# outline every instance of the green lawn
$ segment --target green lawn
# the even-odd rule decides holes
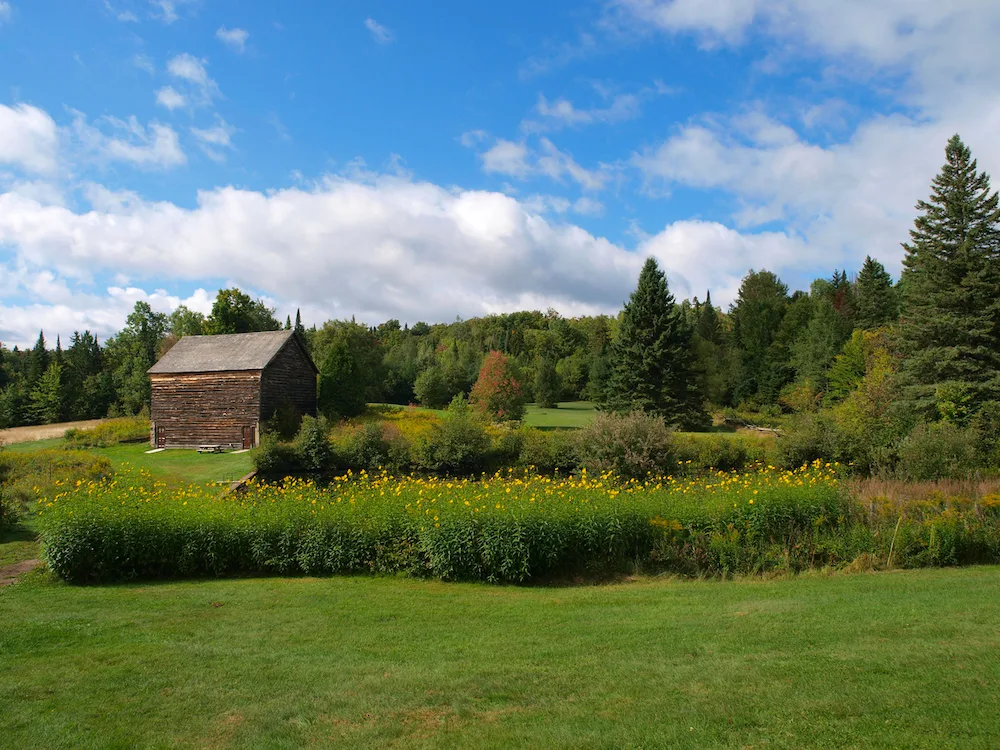
[[[654,581],[568,588],[508,588],[385,578],[255,579],[73,588],[36,573],[0,594],[0,739],[6,748],[232,747],[236,748],[363,747],[922,747],[995,748],[1000,719],[1000,567],[975,568],[729,583]]]
[[[554,429],[581,428],[592,422],[596,413],[594,404],[587,402],[562,402],[554,409],[544,409],[534,404],[528,404],[523,422],[527,425],[541,429]]]
[[[86,450],[109,458],[117,471],[127,465],[147,470],[156,478],[176,485],[199,484],[220,481],[234,481],[252,471],[252,462],[249,453],[201,454],[193,450],[169,450],[153,454],[145,453],[151,448],[145,443],[119,445],[108,448],[94,448]],[[14,444],[4,449],[14,452],[28,452],[63,447],[65,442],[62,438]]]

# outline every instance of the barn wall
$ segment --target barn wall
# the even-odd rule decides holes
[[[261,371],[243,371],[189,374],[152,374],[151,421],[154,429],[163,428],[167,447],[196,447],[207,444],[242,446],[244,426],[257,427],[260,417]],[[150,438],[155,441],[155,432]]]
[[[262,420],[267,420],[284,403],[291,405],[301,413],[315,416],[317,409],[317,386],[316,373],[302,348],[294,339],[290,339],[266,368],[263,374],[261,408]]]

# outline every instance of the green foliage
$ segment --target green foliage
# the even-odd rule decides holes
[[[432,426],[427,434],[418,438],[414,446],[415,467],[422,470],[449,475],[463,476],[474,475],[486,470],[491,462],[489,457],[490,439],[485,426],[478,415],[471,410],[463,395],[457,395],[449,406],[447,418]]]
[[[219,290],[208,319],[204,321],[204,332],[211,335],[241,333],[278,330],[282,327],[274,315],[275,311],[259,299],[255,300],[237,288]],[[193,325],[194,321],[188,321]]]
[[[517,464],[523,468],[531,468],[538,472],[546,474],[557,472],[565,474],[576,470],[580,464],[580,453],[578,436],[567,430],[540,430],[523,426],[520,431],[520,443]]]
[[[323,417],[315,418],[307,415],[302,418],[301,427],[294,441],[295,452],[301,469],[308,472],[321,472],[328,471],[333,468],[335,455],[329,439],[329,426]]]
[[[375,473],[383,470],[392,473],[400,473],[409,469],[411,464],[410,444],[395,425],[383,422],[366,422],[356,429],[350,430],[336,442],[337,465],[345,469]]]
[[[787,420],[786,427],[777,440],[777,458],[779,465],[786,467],[795,467],[802,466],[816,460],[828,461],[838,459],[841,455],[841,435],[831,415],[825,412],[797,414]]]
[[[691,329],[682,316],[668,287],[666,277],[651,256],[642,268],[637,287],[622,311],[618,340],[613,344],[611,376],[604,393],[604,405],[608,410],[620,413],[639,411],[654,415],[672,424],[685,426],[705,421],[705,411],[694,370]]]
[[[370,398],[377,394],[377,388],[381,381],[378,342],[366,327],[353,323],[339,323],[326,325],[318,334],[313,346],[323,353],[320,366],[318,401],[320,411],[330,419],[353,417],[361,414]]]
[[[534,383],[534,401],[540,408],[556,408],[561,394],[561,384],[555,361],[550,356],[542,356],[538,361]]]
[[[170,333],[179,338],[185,336],[206,334],[207,322],[203,313],[191,310],[181,303],[168,317],[168,329]]]
[[[906,252],[901,282],[902,306],[899,334],[904,354],[903,371],[909,382],[908,396],[918,410],[933,420],[939,388],[966,389],[973,405],[1000,397],[1000,278],[1000,197],[991,189],[988,175],[979,172],[969,150],[956,134],[947,144],[945,165],[933,181],[931,198],[916,204],[921,213],[916,220]]]
[[[292,441],[302,426],[303,414],[296,406],[285,400],[275,410],[272,416],[261,425],[262,434],[273,434],[283,441]]]
[[[31,412],[35,421],[43,424],[59,422],[63,413],[62,396],[62,367],[54,361],[38,380],[31,394]]]
[[[150,423],[147,413],[135,416],[111,419],[105,421],[91,428],[80,429],[71,428],[66,431],[65,435],[67,446],[75,448],[104,448],[121,444],[147,442],[150,438]]]
[[[125,328],[107,343],[106,357],[110,367],[112,380],[117,397],[116,401],[117,411],[126,414],[137,414],[150,405],[150,382],[146,371],[155,363],[160,344],[165,334],[167,323],[166,315],[154,312],[147,302],[139,301],[128,317]]]
[[[883,265],[867,255],[855,283],[854,298],[857,328],[863,330],[875,330],[895,323],[898,317],[898,295],[890,276]]]
[[[254,468],[260,475],[270,477],[284,477],[296,473],[300,470],[299,456],[293,443],[281,440],[280,436],[274,433],[266,433],[261,436],[259,445],[251,451],[251,458]]]
[[[0,482],[7,507],[22,511],[32,507],[39,498],[49,499],[78,482],[96,481],[112,476],[113,470],[110,462],[106,457],[79,450],[41,450],[25,453],[2,449],[0,453]]]
[[[668,474],[674,465],[675,455],[671,430],[660,416],[639,412],[628,414],[600,413],[591,425],[582,429],[578,436],[580,460],[582,466],[599,473],[610,472],[627,479],[641,479],[651,475]]]
[[[701,475],[708,471],[745,471],[757,465],[767,466],[781,463],[776,448],[776,439],[773,435],[741,433],[675,433],[672,437],[672,450],[677,463],[673,471],[676,475]]]
[[[980,462],[985,466],[995,468],[1000,468],[1000,400],[983,403],[971,424],[971,428],[976,436],[976,446]]]
[[[774,348],[775,340],[785,316],[789,288],[772,273],[767,271],[751,271],[743,280],[736,301],[730,311],[733,328],[733,339],[739,357],[733,383],[733,397],[737,402],[754,397],[773,403],[785,380],[783,372],[785,355],[778,356]]]
[[[447,405],[454,396],[452,385],[446,375],[442,367],[436,365],[432,365],[421,372],[417,377],[414,383],[414,393],[420,404],[430,408],[441,408]]]
[[[470,393],[469,404],[484,417],[494,421],[519,421],[524,416],[525,400],[517,369],[508,357],[499,351],[491,351],[484,361],[478,377]]]
[[[976,437],[972,431],[947,422],[939,422],[930,424],[918,424],[902,442],[899,451],[899,463],[897,471],[900,478],[912,481],[924,481],[942,479],[959,479],[968,477],[976,468]]]

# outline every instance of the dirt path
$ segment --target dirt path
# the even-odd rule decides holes
[[[7,444],[20,443],[62,437],[66,430],[70,428],[88,428],[100,424],[103,420],[82,421],[12,428],[0,430],[0,442]]]
[[[22,561],[11,565],[0,567],[0,588],[13,584],[20,576],[36,568],[42,564],[43,561],[36,559]]]

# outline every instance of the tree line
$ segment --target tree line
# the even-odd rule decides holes
[[[863,434],[874,456],[879,441],[891,442],[920,422],[946,421],[962,426],[995,409],[1000,397],[1000,213],[997,194],[958,135],[947,143],[945,164],[932,183],[929,199],[919,201],[898,282],[870,255],[853,276],[844,269],[814,280],[807,291],[793,291],[770,270],[749,271],[727,311],[714,305],[710,296],[677,302],[655,260],[647,259],[635,291],[617,316],[562,317],[555,310],[514,312],[446,323],[403,325],[396,319],[373,326],[337,319],[306,328],[298,314],[281,324],[272,308],[236,289],[221,290],[208,317],[182,307],[165,316],[138,302],[122,331],[101,345],[90,332],[75,333],[66,348],[49,349],[42,333],[31,350],[0,349],[0,427],[135,413],[149,402],[148,368],[182,336],[296,328],[321,369],[320,394],[324,412],[333,417],[352,417],[373,401],[443,407],[457,395],[471,393],[487,357],[502,357],[490,365],[496,378],[514,381],[521,399],[552,407],[561,401],[590,400],[611,411],[649,411],[686,430],[706,427],[714,408],[749,415],[807,414],[836,421],[842,433]]]

